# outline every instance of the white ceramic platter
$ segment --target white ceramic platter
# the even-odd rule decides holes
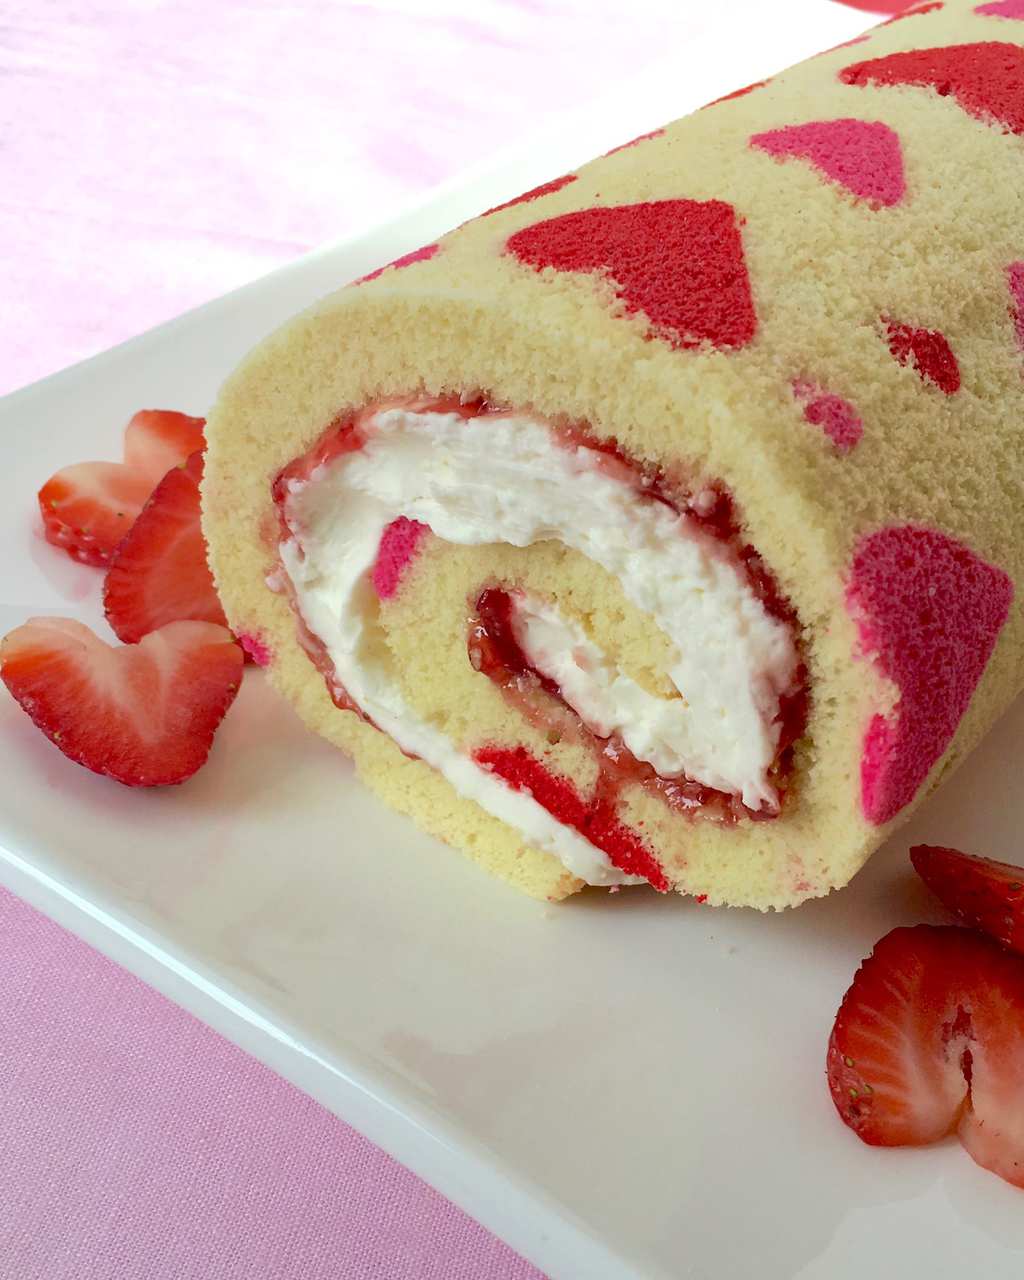
[[[834,1118],[822,1062],[832,1015],[861,955],[892,925],[937,916],[906,868],[907,844],[929,839],[1013,857],[1024,814],[1018,759],[1024,736],[1024,706],[1018,705],[950,784],[845,893],[782,916],[716,911],[642,890],[545,906],[519,896],[382,808],[357,785],[345,760],[307,732],[252,672],[204,770],[184,787],[149,794],[124,790],[65,761],[6,696],[0,698],[0,880],[240,1044],[379,1143],[558,1280],[689,1277],[840,1280],[877,1276],[1019,1276],[1024,1268],[1024,1196],[974,1166],[954,1144],[928,1151],[876,1152],[861,1146]],[[676,51],[671,66],[556,124],[394,223],[305,258],[267,278],[1,402],[0,543],[7,550],[0,590],[0,631],[44,611],[99,621],[98,575],[49,549],[34,527],[34,491],[55,468],[88,456],[117,456],[120,426],[137,406],[166,405],[201,414],[235,361],[262,335],[314,297],[426,241],[473,214],[728,90],[856,33],[865,17],[822,0],[793,0],[781,25],[759,0],[734,0],[708,15],[704,35]]]

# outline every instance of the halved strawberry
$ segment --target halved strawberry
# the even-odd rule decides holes
[[[207,758],[216,729],[237,694],[243,671],[243,653],[225,628],[205,622],[176,622],[146,636],[139,645],[109,646],[82,623],[62,618],[34,618],[11,632],[0,646],[0,677],[31,719],[69,759],[132,787],[177,784],[195,773]]]
[[[203,419],[165,410],[145,410],[135,414],[125,429],[124,463],[94,462],[75,464],[55,473],[39,491],[38,498],[46,539],[67,552],[73,558],[99,567],[107,563],[156,485],[169,468],[183,462],[195,450],[204,448]]]
[[[66,467],[51,477],[39,491],[38,500],[47,540],[81,562],[97,566],[106,564],[118,544],[128,531],[151,492],[154,482],[144,473],[117,463],[91,462]]]
[[[843,1121],[866,1143],[877,1145],[926,1145],[955,1132],[977,1163],[1024,1188],[1024,962],[982,935],[964,928],[923,926],[895,929],[877,944],[871,957],[862,964],[839,1010],[829,1044],[826,1067],[833,1101]]]
[[[987,932],[1005,947],[1024,954],[1024,868],[944,847],[921,845],[911,848],[910,855],[913,865],[927,885],[945,905],[966,923]]]
[[[168,410],[141,410],[132,417],[125,429],[123,457],[125,465],[135,467],[152,477],[154,484],[172,467],[180,464],[193,453],[205,448],[204,428],[206,419]]]
[[[207,563],[205,542],[200,525],[200,484],[203,472],[203,453],[196,452],[182,465],[172,467],[161,480],[113,556],[104,584],[104,607],[108,622],[120,639],[130,644],[171,621],[188,619],[227,624]]]

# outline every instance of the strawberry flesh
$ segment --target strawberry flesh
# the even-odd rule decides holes
[[[196,452],[182,465],[173,466],[161,480],[113,556],[104,584],[104,607],[108,622],[121,641],[132,643],[170,622],[187,619],[227,625],[207,562],[205,542],[200,525],[200,486],[203,470],[203,453]]]
[[[858,971],[837,1015],[827,1053],[827,1074],[833,1101],[841,1118],[864,1142],[874,1145],[927,1145],[955,1132],[975,1162],[1024,1188],[1024,962],[982,935],[966,929],[923,925],[894,930],[881,940]]]
[[[910,857],[916,870],[935,895],[964,922],[989,934],[1005,947],[1024,954],[1024,868],[944,847],[922,845],[911,848]]]
[[[38,499],[47,541],[82,563],[98,566],[108,563],[114,550],[129,530],[151,491],[153,482],[143,473],[116,463],[92,462],[66,467],[51,477],[39,491]]]
[[[168,410],[141,410],[132,417],[125,429],[123,454],[124,464],[141,470],[156,483],[171,467],[179,465],[193,453],[205,448],[204,428],[206,419]]]
[[[162,476],[173,466],[180,465],[193,452],[204,447],[203,419],[165,410],[144,410],[136,414],[125,429],[124,462],[85,462],[66,467],[54,474],[39,491],[38,499],[46,539],[80,562],[98,566],[106,565]]]
[[[243,671],[243,653],[225,628],[207,622],[177,621],[146,636],[138,645],[108,646],[81,622],[58,618],[35,618],[12,631],[0,645],[0,678],[33,721],[67,757],[91,770],[130,786],[147,787],[180,783],[195,773],[207,758],[217,727],[237,694]]]

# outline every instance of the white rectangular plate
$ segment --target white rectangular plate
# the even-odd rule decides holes
[[[894,1275],[1020,1276],[1024,1246],[1024,1199],[950,1145],[928,1151],[880,1152],[863,1147],[835,1119],[822,1069],[831,1018],[859,960],[890,926],[936,916],[907,869],[907,844],[928,839],[1012,857],[1024,816],[1018,761],[1024,726],[1020,704],[942,792],[845,893],[779,917],[717,910],[643,891],[580,897],[554,909],[519,896],[382,808],[355,783],[347,761],[304,731],[253,671],[204,771],[180,790],[128,792],[65,761],[6,697],[0,700],[0,880],[324,1102],[556,1278],[796,1276],[832,1280]],[[437,194],[418,211],[343,245],[313,254],[264,280],[0,402],[4,444],[0,512],[6,567],[0,594],[0,631],[42,611],[99,621],[98,575],[51,550],[34,529],[34,490],[56,467],[91,456],[118,456],[120,426],[136,407],[158,405],[203,413],[232,365],[253,342],[306,302],[496,203],[730,89],[857,32],[864,16],[818,0],[793,0],[780,31],[760,0],[734,0],[724,41],[722,14],[660,74],[649,74]]]

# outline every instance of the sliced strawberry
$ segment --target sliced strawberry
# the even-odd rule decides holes
[[[165,410],[144,410],[134,415],[125,430],[124,463],[90,462],[67,466],[50,478],[39,492],[38,499],[47,540],[66,551],[74,559],[97,566],[106,565],[156,485],[169,468],[180,464],[193,452],[204,447],[203,419]]]
[[[132,787],[177,784],[195,773],[207,758],[216,729],[237,694],[243,671],[243,652],[224,628],[204,622],[175,622],[145,637],[137,646],[108,646],[81,622],[57,618],[35,618],[12,631],[0,645],[0,677],[31,719],[69,759]]]
[[[913,865],[927,885],[944,904],[968,925],[981,929],[992,936],[1005,947],[1024,954],[1024,867],[964,853],[949,848],[921,845],[911,849],[910,855]]]
[[[38,499],[47,540],[81,562],[98,566],[107,564],[115,548],[128,531],[151,492],[154,482],[144,473],[117,463],[89,462],[64,468],[49,479],[39,492]]]
[[[187,619],[227,624],[206,559],[206,548],[200,524],[200,486],[203,470],[203,454],[197,451],[183,464],[168,470],[114,554],[104,583],[104,608],[109,624],[120,639],[131,644],[167,623]]]
[[[871,957],[862,964],[839,1010],[828,1047],[827,1070],[832,1099],[843,1121],[866,1143],[877,1145],[925,1145],[955,1132],[977,1163],[1024,1188],[1024,962],[976,932],[959,928],[925,926],[895,929],[877,944]]]
[[[123,458],[125,465],[138,468],[152,478],[154,485],[172,467],[180,464],[193,453],[205,448],[204,428],[206,419],[168,410],[141,410],[132,417],[125,430]]]

